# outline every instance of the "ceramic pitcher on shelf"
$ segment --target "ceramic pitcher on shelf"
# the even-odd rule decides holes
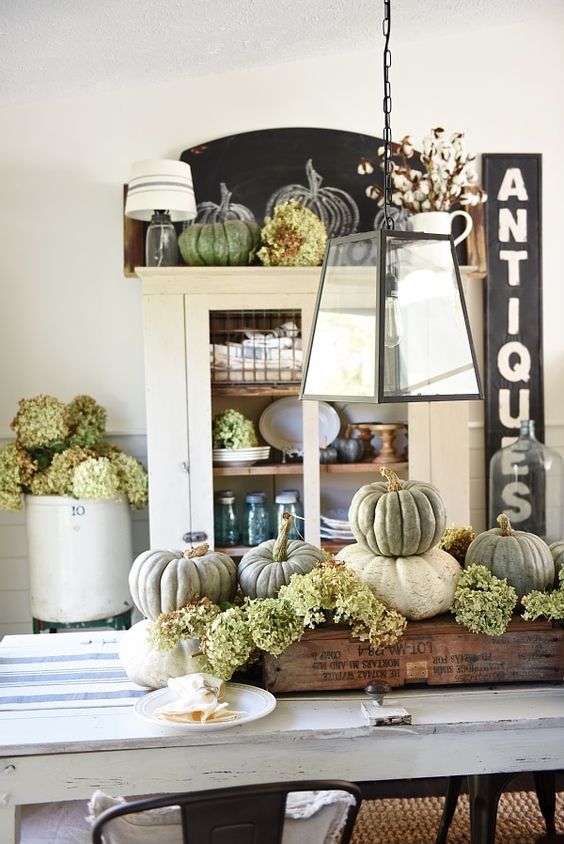
[[[473,226],[473,222],[469,213],[460,209],[451,212],[445,211],[433,211],[417,213],[408,218],[408,230],[416,232],[423,232],[431,234],[451,234],[453,221],[457,217],[464,217],[466,224],[464,231],[454,239],[455,246],[467,238],[471,231]]]

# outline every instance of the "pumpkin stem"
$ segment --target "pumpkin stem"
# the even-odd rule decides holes
[[[388,483],[388,492],[396,492],[402,489],[403,484],[395,472],[388,467],[384,466],[380,468],[380,472],[386,479]]]
[[[500,527],[500,536],[511,536],[513,532],[512,526],[510,521],[506,514],[503,513],[498,516],[496,520]]]
[[[229,209],[230,200],[232,195],[232,191],[229,191],[225,183],[220,183],[220,189],[221,199],[220,204],[218,208],[218,213],[219,219],[224,219],[221,215]]]
[[[199,557],[204,556],[208,553],[209,547],[208,543],[204,543],[194,548],[184,550],[183,555],[186,559],[191,559],[195,557]]]
[[[319,189],[323,181],[323,177],[318,174],[313,167],[312,159],[308,159],[306,166],[306,173],[309,185],[310,190],[313,197],[317,195]]]
[[[272,556],[273,561],[278,562],[283,562],[287,560],[287,552],[288,538],[294,519],[293,515],[287,511],[282,514],[281,524],[277,538],[273,547]]]

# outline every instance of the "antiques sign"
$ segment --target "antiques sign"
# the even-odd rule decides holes
[[[485,295],[485,373],[486,395],[485,415],[486,477],[488,477],[490,459],[498,449],[511,443],[518,435],[521,420],[534,419],[537,438],[544,442],[544,420],[542,352],[541,239],[541,156],[537,154],[483,154],[483,185],[489,197],[485,206],[488,271]],[[516,480],[508,466],[507,487],[503,496],[508,508],[519,510],[519,500],[527,497],[527,479],[524,473]]]

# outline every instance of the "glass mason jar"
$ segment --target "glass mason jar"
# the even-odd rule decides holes
[[[245,503],[243,517],[243,544],[251,546],[255,546],[269,539],[270,535],[269,529],[270,525],[269,514],[265,492],[256,491],[247,494],[245,497]]]
[[[295,518],[288,537],[290,540],[302,538],[304,532],[302,519],[303,517],[303,508],[300,499],[300,495],[298,490],[281,490],[275,497],[275,501],[273,511],[273,523],[274,537],[279,533],[282,521],[282,515],[285,511],[291,513]]]
[[[519,436],[515,442],[498,450],[491,458],[489,470],[489,491],[488,524],[490,528],[497,527],[497,517],[502,513],[506,514],[514,528],[536,534],[549,543],[562,538],[562,514],[564,491],[564,462],[559,454],[536,440],[533,420],[522,420]]]
[[[230,490],[224,490],[216,493],[214,507],[214,545],[221,547],[231,547],[237,545],[239,541],[239,516],[234,492]]]
[[[154,212],[146,234],[146,266],[175,266],[179,263],[176,231],[170,217],[167,212]]]

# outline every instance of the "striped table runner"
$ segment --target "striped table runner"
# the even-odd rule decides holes
[[[76,708],[114,706],[131,706],[133,700],[146,694],[148,690],[129,681],[119,660],[119,634],[112,631],[105,635],[85,633],[61,633],[30,636],[7,636],[0,644],[0,711],[29,709]]]

